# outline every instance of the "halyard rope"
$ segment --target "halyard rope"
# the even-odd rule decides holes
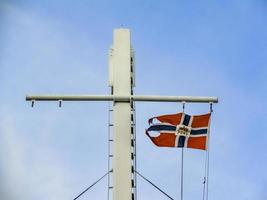
[[[139,173],[140,172],[135,171],[137,175],[138,175],[149,183],[157,189],[162,193],[170,199],[173,200],[175,200],[167,194],[167,193],[162,190],[157,186],[149,180]]]
[[[88,187],[73,199],[74,200],[76,200],[80,197],[95,185],[100,181],[112,171],[111,169],[110,171],[109,171],[106,173],[100,178]]]

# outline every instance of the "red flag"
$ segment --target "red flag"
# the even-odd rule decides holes
[[[146,131],[146,133],[154,144],[160,147],[183,147],[199,149],[206,150],[207,148],[207,142],[209,130],[210,113],[202,115],[193,115],[191,116],[184,113],[176,113],[178,114],[165,115],[154,117],[148,120],[150,127]],[[160,133],[160,135],[156,136],[150,136],[153,131]],[[155,123],[156,120],[159,123]]]

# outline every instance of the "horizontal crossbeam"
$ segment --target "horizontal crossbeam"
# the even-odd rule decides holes
[[[29,101],[105,101],[126,102],[134,101],[147,102],[180,102],[199,103],[218,103],[218,98],[216,97],[204,97],[182,96],[147,96],[135,95],[125,96],[103,95],[28,95],[30,96],[26,96],[26,100]]]

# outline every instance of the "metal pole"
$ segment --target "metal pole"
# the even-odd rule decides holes
[[[113,73],[112,77],[113,81],[113,92],[114,96],[109,97],[115,102],[113,107],[114,112],[114,141],[113,145],[114,149],[113,166],[113,200],[132,200],[131,167],[131,105],[130,101],[131,89],[131,55],[130,32],[128,29],[114,29],[113,48],[113,53],[111,62],[112,66]],[[116,97],[125,96],[129,98],[116,98]]]
[[[135,101],[146,102],[176,102],[197,103],[218,103],[218,98],[216,97],[204,97],[182,96],[155,96],[133,95],[117,95],[114,93],[116,95],[27,95],[26,98],[27,101],[60,101],[58,100],[65,101],[105,101],[126,102]]]

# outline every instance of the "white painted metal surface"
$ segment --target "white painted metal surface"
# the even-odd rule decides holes
[[[131,186],[131,106],[129,101],[121,102],[123,101],[114,102],[113,110],[114,112],[114,143],[113,150],[114,148],[113,169],[113,200],[131,200],[132,193]],[[114,29],[113,48],[113,56],[112,60],[113,72],[113,90],[114,96],[118,95],[122,95],[130,96],[131,92],[131,57],[130,59],[131,54],[130,31],[127,29]]]
[[[177,102],[198,103],[218,103],[218,98],[216,97],[204,97],[182,96],[155,96],[135,95],[37,95],[33,96],[26,96],[26,100],[31,101],[33,100],[38,101],[60,101],[58,100],[67,101],[110,101],[121,102],[134,101],[155,102]]]

